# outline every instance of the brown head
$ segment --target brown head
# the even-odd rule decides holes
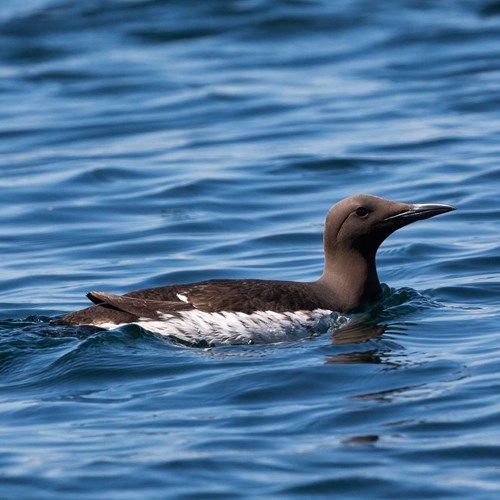
[[[381,291],[375,264],[375,258],[378,247],[388,236],[398,229],[416,221],[428,218],[454,210],[453,206],[442,204],[411,204],[392,201],[370,195],[355,195],[340,201],[331,208],[326,218],[324,236],[325,258],[325,269],[319,283],[328,287],[337,300],[341,302],[341,310],[354,309],[364,302],[377,296]]]

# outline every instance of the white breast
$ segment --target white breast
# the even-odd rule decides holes
[[[300,311],[279,313],[271,311],[258,311],[248,314],[237,312],[204,312],[197,310],[185,311],[175,314],[163,314],[161,320],[150,320],[146,318],[142,318],[135,323],[148,331],[175,338],[181,341],[193,344],[204,342],[215,345],[264,343],[279,342],[305,336],[310,328],[316,326],[324,318],[328,318],[332,311],[317,309],[312,311]]]

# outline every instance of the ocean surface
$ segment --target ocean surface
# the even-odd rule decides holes
[[[500,498],[500,1],[489,1],[241,0],[175,1],[105,0],[3,0],[0,15],[0,493],[2,499],[327,498]],[[49,320],[89,304],[84,294],[92,289],[120,293],[135,289],[214,278],[315,279],[323,272],[322,229],[330,205],[354,193],[370,193],[400,201],[454,204],[457,211],[399,230],[384,243],[378,254],[379,276],[385,284],[383,299],[364,312],[349,316],[341,326],[285,342],[261,345],[189,348],[130,324],[112,332],[53,326]]]

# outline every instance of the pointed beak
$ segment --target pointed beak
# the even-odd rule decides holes
[[[409,209],[392,216],[385,218],[382,222],[393,222],[399,225],[406,225],[418,220],[421,220],[429,218],[448,212],[455,210],[455,207],[445,204],[415,204],[411,205],[408,205]]]

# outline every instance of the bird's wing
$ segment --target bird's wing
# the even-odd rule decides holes
[[[160,313],[173,313],[195,309],[205,312],[235,311],[245,313],[250,313],[260,310],[269,310],[280,312],[291,310],[312,310],[322,306],[315,295],[311,294],[306,283],[279,281],[250,280],[214,280],[182,285],[173,285],[162,287],[138,290],[122,295],[116,295],[100,292],[92,292],[87,295],[92,302],[126,312],[141,317],[157,318]]]
[[[95,305],[105,305],[114,309],[128,313],[141,318],[159,319],[162,314],[175,313],[180,311],[191,310],[194,308],[192,304],[184,302],[165,301],[161,301],[130,297],[103,292],[98,292],[94,291],[88,293],[87,296]]]
[[[246,313],[268,310],[279,312],[290,310],[311,310],[319,307],[317,300],[304,283],[280,281],[242,280],[222,280],[220,281],[210,281],[184,287],[179,286],[178,297],[185,300],[199,310],[208,312],[235,311]]]

